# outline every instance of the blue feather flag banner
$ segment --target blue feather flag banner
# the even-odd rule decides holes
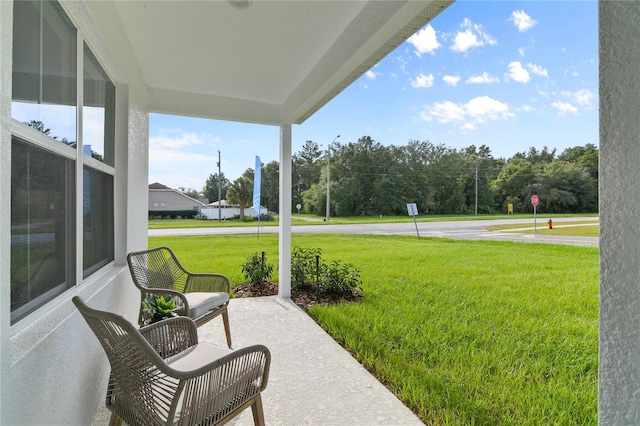
[[[254,178],[253,199],[253,207],[256,212],[260,215],[260,202],[261,194],[260,190],[261,184],[261,164],[260,157],[256,155],[255,160]]]

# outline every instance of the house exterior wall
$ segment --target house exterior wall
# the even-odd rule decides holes
[[[0,304],[0,424],[12,425],[35,424],[91,424],[98,407],[103,404],[109,370],[108,362],[97,340],[71,302],[73,296],[78,295],[93,307],[117,312],[132,321],[136,321],[139,296],[131,281],[126,264],[126,252],[147,248],[148,150],[148,104],[146,87],[142,82],[135,59],[122,35],[125,30],[119,26],[119,18],[112,4],[105,2],[88,2],[60,1],[63,7],[117,87],[114,193],[115,260],[84,280],[79,278],[76,285],[14,325],[10,325],[10,286],[11,220],[10,216],[11,146],[12,31],[13,1],[0,1],[0,183]],[[110,34],[97,33],[94,18],[110,22]]]
[[[148,210],[153,211],[189,210],[200,210],[202,204],[196,200],[172,190],[159,190],[151,189],[149,192],[149,197]]]
[[[202,208],[201,213],[209,219],[211,220],[226,219],[230,219],[234,217],[240,215],[240,208],[235,206],[226,206],[221,209],[215,206],[206,206]],[[244,215],[248,217],[258,217],[257,211],[253,207],[249,208],[244,208]],[[266,215],[269,211],[264,207],[260,207],[260,213]],[[219,214],[219,209],[221,211]]]
[[[640,51],[637,44],[640,39],[640,2],[600,1],[599,6],[599,21],[600,169],[600,257],[599,398],[599,425],[625,425],[640,424],[640,190],[639,178],[640,150],[640,122],[638,116],[640,109],[640,82],[638,71],[640,67]]]
[[[0,283],[10,283],[10,265],[7,260],[10,256],[11,223],[10,210],[4,207],[10,205],[11,195],[10,185],[4,183],[10,181],[11,141],[10,125],[11,109],[11,88],[12,54],[11,43],[4,42],[12,38],[12,25],[13,3],[6,1],[0,1]],[[10,373],[9,350],[10,328],[10,309],[8,308],[10,299],[10,286],[0,284],[0,333],[0,378],[8,377]],[[4,386],[5,379],[1,379],[0,384],[0,424],[7,424],[4,420],[2,415],[11,395],[10,387]]]

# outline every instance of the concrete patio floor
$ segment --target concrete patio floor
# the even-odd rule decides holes
[[[234,348],[260,343],[268,347],[272,355],[269,383],[263,394],[264,419],[267,425],[420,425],[424,424],[384,386],[379,382],[292,301],[274,297],[268,297],[232,299],[229,306],[230,325]],[[225,345],[225,338],[221,319],[217,318],[199,328],[199,340]],[[250,408],[229,423],[233,425],[254,425]],[[93,424],[108,424],[108,414],[105,408],[100,416],[105,422],[97,421]]]

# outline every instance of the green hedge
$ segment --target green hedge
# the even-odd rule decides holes
[[[186,218],[192,219],[200,212],[196,210],[174,210],[170,211],[168,210],[166,211],[149,211],[149,219],[164,219],[169,218],[173,219]]]

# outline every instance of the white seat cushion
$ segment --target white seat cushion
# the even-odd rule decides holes
[[[165,360],[167,364],[174,369],[182,372],[186,372],[194,370],[233,352],[228,348],[216,345],[207,342],[203,342],[197,344],[182,352]]]
[[[224,292],[194,292],[192,293],[185,293],[183,294],[187,301],[190,309],[188,316],[193,319],[197,318],[210,310],[225,304],[229,301],[229,294]]]

